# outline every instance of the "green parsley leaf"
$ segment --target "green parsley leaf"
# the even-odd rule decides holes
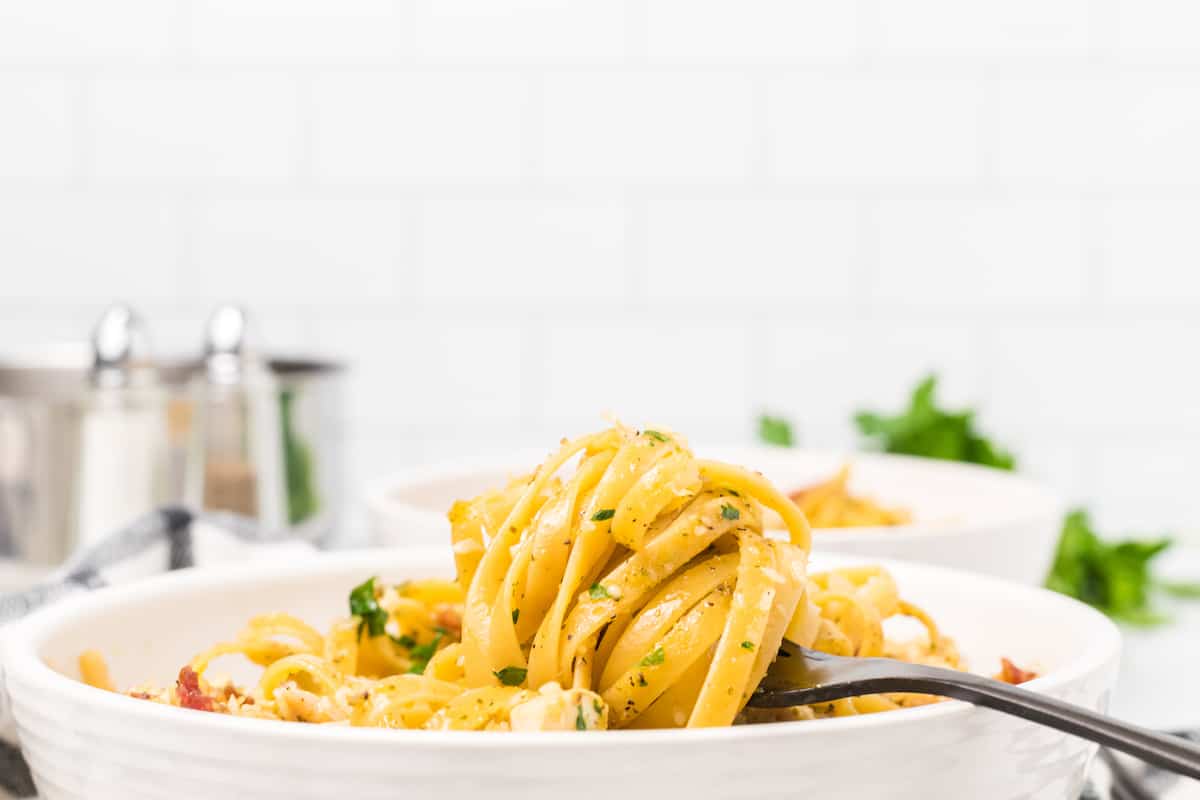
[[[1179,598],[1190,599],[1200,599],[1200,583],[1194,582],[1181,582],[1161,581],[1156,585],[1168,594]]]
[[[525,681],[527,673],[527,669],[515,666],[507,666],[493,673],[500,681],[504,686],[519,686]]]
[[[365,627],[371,637],[383,635],[388,618],[388,613],[379,606],[375,594],[375,576],[351,590],[349,597],[350,614],[360,618],[359,635]]]
[[[603,707],[600,701],[596,699],[593,699],[593,709],[597,715],[602,715],[603,711]]]
[[[740,511],[736,508],[728,504],[722,504],[721,509],[722,517],[727,520],[736,520],[740,518]]]
[[[437,631],[434,638],[431,642],[413,647],[410,654],[413,662],[410,667],[409,674],[423,674],[429,662],[436,653],[440,644],[444,637],[445,631],[441,629],[436,629]]]
[[[594,513],[592,517],[591,516],[592,521],[604,521],[612,519],[615,515],[615,509],[601,509]]]
[[[660,442],[669,442],[670,438],[655,430],[645,430],[644,434]]]
[[[742,641],[740,646],[744,649],[749,650],[754,650],[755,646],[753,642],[746,640]]]
[[[640,661],[640,666],[653,666],[663,664],[665,660],[665,654],[663,648],[659,646]]]
[[[1153,610],[1151,602],[1154,583],[1150,567],[1151,561],[1172,544],[1169,538],[1106,542],[1096,534],[1085,510],[1074,510],[1066,515],[1051,570],[1045,581],[1046,587],[1090,604],[1113,618],[1133,625],[1150,626],[1163,623],[1167,619]]]
[[[515,624],[517,623],[520,615],[520,608],[513,610],[511,615],[512,623]]]
[[[581,705],[577,706],[576,729],[582,731],[587,729],[587,725],[584,716],[582,703]]]
[[[1014,457],[983,436],[975,427],[975,412],[970,410],[951,412],[938,408],[936,401],[937,376],[931,375],[920,382],[913,392],[908,409],[894,417],[867,411],[858,412],[854,419],[860,433],[886,452],[973,463],[1012,471],[1015,465]]]
[[[609,593],[605,587],[598,583],[593,583],[589,589],[589,596],[593,599],[606,599],[610,597]]]
[[[407,649],[411,649],[416,646],[416,641],[410,635],[405,634],[398,637],[394,636],[390,637],[394,643]]]
[[[648,685],[648,683],[643,673],[639,673],[638,678],[638,686],[644,687]]]
[[[758,437],[763,443],[784,447],[792,447],[795,442],[791,425],[786,419],[765,414],[761,414],[758,420]]]

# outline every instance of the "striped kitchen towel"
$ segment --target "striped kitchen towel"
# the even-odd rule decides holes
[[[167,508],[149,514],[80,553],[60,569],[46,582],[22,591],[0,596],[0,627],[40,608],[76,593],[194,566],[280,557],[309,557],[314,551],[311,545],[294,539],[286,532],[264,530],[247,518],[225,513],[194,513],[182,508]],[[30,771],[20,752],[13,725],[0,701],[0,800],[35,797],[35,788]]]
[[[1106,749],[1101,749],[1092,769],[1089,793],[1085,793],[1083,800],[1200,800],[1200,782],[1150,766],[1131,757]],[[1194,741],[1200,741],[1200,730],[1174,733]]]

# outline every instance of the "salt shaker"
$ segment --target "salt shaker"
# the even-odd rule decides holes
[[[166,395],[150,358],[150,347],[146,327],[140,316],[126,305],[113,305],[100,319],[92,334],[93,364],[80,411],[79,468],[75,508],[77,514],[75,547],[92,543],[165,501],[166,428],[165,419]]]

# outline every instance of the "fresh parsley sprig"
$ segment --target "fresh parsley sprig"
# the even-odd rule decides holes
[[[758,420],[758,437],[763,443],[784,447],[791,447],[796,444],[791,425],[785,418],[765,414],[761,414]]]
[[[975,411],[969,410],[952,412],[939,408],[936,401],[937,376],[931,375],[921,381],[912,393],[908,409],[897,415],[889,416],[869,411],[858,412],[854,418],[859,431],[885,452],[972,463],[1008,470],[1015,468],[1015,457],[983,436],[975,427]]]
[[[1150,567],[1153,559],[1171,546],[1171,540],[1165,537],[1146,540],[1104,541],[1095,531],[1087,512],[1078,509],[1067,513],[1051,570],[1044,584],[1049,588],[1088,603],[1116,620],[1137,626],[1153,626],[1167,621],[1167,616],[1155,610],[1153,603],[1154,594],[1157,589],[1182,597],[1200,597],[1200,584],[1157,582]]]

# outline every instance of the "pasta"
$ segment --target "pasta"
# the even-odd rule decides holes
[[[766,711],[743,710],[784,639],[839,655],[884,655],[960,668],[957,650],[922,610],[903,601],[890,574],[874,566],[807,575],[810,527],[799,508],[758,474],[736,466],[695,458],[682,438],[670,432],[616,426],[563,444],[539,469],[471,500],[456,502],[449,513],[457,578],[384,585],[371,578],[350,592],[350,613],[324,633],[285,613],[255,617],[236,637],[196,655],[171,688],[138,687],[129,692],[135,697],[194,709],[280,720],[396,728],[510,730],[696,727],[884,711],[932,699],[901,695],[860,697],[812,707]],[[234,654],[264,668],[256,686],[246,691],[216,676],[212,663]],[[924,635],[901,644],[885,638],[883,621],[899,616],[915,618]],[[107,687],[97,654],[80,657],[84,680]],[[770,538],[763,530],[764,509],[780,516],[787,538]]]
[[[819,528],[839,528],[901,525],[911,522],[911,515],[906,509],[883,506],[872,499],[855,495],[849,491],[850,466],[846,463],[833,476],[816,484],[791,492],[790,497],[803,511],[812,526]]]

